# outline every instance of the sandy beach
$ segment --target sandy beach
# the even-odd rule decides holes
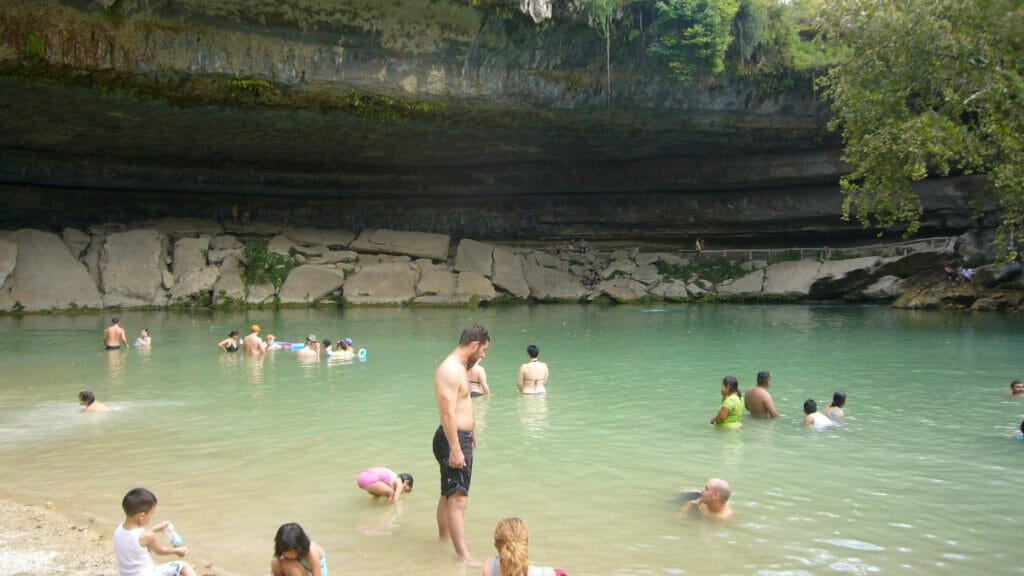
[[[0,576],[37,576],[47,574],[59,574],[73,576],[117,576],[117,565],[111,537],[114,526],[98,525],[91,518],[78,516],[72,512],[64,513],[48,503],[27,504],[0,499]],[[224,576],[228,573],[199,558],[191,556],[185,557],[201,575],[210,576],[215,575]],[[169,561],[171,557],[156,557],[158,561],[163,558]]]

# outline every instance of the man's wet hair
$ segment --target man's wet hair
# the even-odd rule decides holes
[[[806,414],[811,414],[818,411],[816,402],[812,399],[809,399],[804,402],[803,409]]]
[[[482,344],[490,342],[490,338],[487,330],[479,325],[475,324],[466,327],[462,332],[460,337],[459,346],[465,346],[477,341]]]
[[[757,373],[756,380],[758,385],[767,382],[770,378],[770,373],[767,371],[761,371]]]
[[[94,393],[88,390],[84,390],[79,393],[79,400],[86,402],[87,405],[90,405],[95,402],[95,397]]]

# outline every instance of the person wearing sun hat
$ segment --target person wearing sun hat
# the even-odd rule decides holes
[[[316,336],[311,334],[306,339],[305,346],[296,351],[296,359],[302,362],[311,362],[319,360],[319,342]]]
[[[260,328],[259,324],[253,324],[251,327],[251,332],[243,340],[243,347],[247,355],[252,356],[256,356],[263,355],[266,351],[266,345],[259,336]]]

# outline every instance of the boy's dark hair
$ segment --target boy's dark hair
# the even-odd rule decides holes
[[[816,402],[812,399],[809,399],[804,402],[803,409],[806,414],[811,414],[818,411]]]
[[[410,493],[414,484],[414,479],[412,475],[408,473],[400,473],[398,476],[403,482],[408,484]]]
[[[126,493],[122,501],[122,507],[126,516],[133,516],[140,513],[148,512],[154,508],[157,504],[157,497],[152,492],[144,488],[138,487],[132,489]]]
[[[761,371],[757,373],[756,380],[757,384],[761,384],[767,382],[770,378],[770,373],[767,371]]]
[[[1011,380],[1010,386],[1011,390],[1012,390],[1014,386],[1021,383],[1021,380],[1017,379],[1016,379],[1012,381]]]
[[[91,391],[87,390],[82,390],[78,396],[80,401],[85,401],[88,406],[95,402],[95,395]]]
[[[540,350],[535,344],[531,344],[526,348],[529,358],[538,358]]]
[[[459,346],[465,346],[477,341],[482,344],[491,341],[487,330],[481,326],[475,324],[465,328],[462,332],[460,337]]]
[[[304,558],[309,555],[310,543],[310,539],[299,524],[294,522],[290,523],[282,524],[277,531],[274,539],[275,543],[275,557],[279,557],[285,552],[291,550],[296,551],[300,559]]]

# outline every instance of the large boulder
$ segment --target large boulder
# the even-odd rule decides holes
[[[280,290],[278,296],[281,304],[311,304],[319,301],[341,288],[345,282],[344,273],[333,266],[321,265],[303,265],[292,269]]]
[[[170,301],[176,301],[185,300],[211,294],[218,278],[219,270],[217,266],[210,265],[205,267],[191,269],[178,280],[170,290]]]
[[[995,311],[1018,312],[1024,311],[1024,292],[1016,291],[997,290],[985,292],[971,305],[971,310],[978,311]]]
[[[270,253],[274,253],[279,254],[287,258],[291,258],[291,251],[297,249],[296,245],[289,237],[282,235],[277,235],[269,240],[267,246],[267,251]]]
[[[654,295],[669,300],[683,300],[688,298],[689,296],[685,282],[676,278],[675,280],[662,282],[651,288],[649,292]]]
[[[213,288],[214,302],[218,304],[224,304],[226,300],[230,301],[239,302],[245,301],[246,296],[246,292],[239,261],[237,257],[232,256],[224,260],[219,266],[218,277]]]
[[[173,272],[176,277],[182,278],[192,271],[203,269],[208,265],[207,256],[210,246],[210,237],[202,236],[197,238],[187,237],[181,238],[174,243],[173,254]]]
[[[873,283],[861,290],[858,296],[862,299],[873,300],[886,300],[895,298],[901,295],[904,291],[903,286],[904,280],[896,276],[888,275],[877,279]]]
[[[715,288],[718,294],[729,296],[760,296],[764,290],[765,276],[765,271],[760,268],[740,278],[727,283],[720,284]]]
[[[155,229],[139,229],[108,235],[104,243],[100,258],[100,280],[106,306],[142,306],[151,305],[164,306],[167,301],[166,291],[163,287],[163,271],[165,267],[165,256],[168,251],[168,237]]]
[[[818,276],[819,265],[818,261],[804,260],[783,262],[770,265],[765,270],[765,278],[763,290],[764,295],[779,296],[805,296],[809,294],[811,285]]]
[[[566,272],[532,263],[528,259],[524,264],[524,276],[530,288],[530,293],[532,297],[540,301],[551,302],[561,301],[578,302],[587,294],[587,290],[582,286],[579,279]]]
[[[522,259],[520,255],[501,247],[495,247],[493,251],[493,269],[492,282],[497,287],[520,299],[528,298],[530,294],[530,288],[524,276]]]
[[[456,303],[455,295],[458,284],[458,276],[443,266],[426,266],[421,268],[419,279],[415,287],[416,297],[414,302],[428,304],[452,304]]]
[[[455,296],[457,301],[464,303],[469,303],[475,301],[489,301],[494,299],[496,295],[493,285],[487,278],[476,272],[467,270],[459,273]]]
[[[809,291],[809,297],[816,299],[835,299],[844,297],[859,291],[871,280],[873,271],[880,261],[879,257],[863,257],[857,258],[829,261],[822,263],[818,269],[818,277],[813,282]]]
[[[327,247],[330,249],[343,249],[348,247],[351,242],[355,239],[355,234],[346,230],[333,230],[314,228],[287,228],[282,231],[283,235],[287,237],[296,244],[302,246],[314,246],[319,245]]]
[[[589,294],[588,299],[592,301],[601,296],[605,296],[610,298],[616,302],[623,303],[634,302],[643,298],[647,293],[645,285],[632,279],[620,278],[600,282],[595,289]]]
[[[328,250],[321,253],[317,256],[310,257],[307,261],[308,264],[329,264],[352,263],[356,262],[359,257],[356,252],[349,250]]]
[[[370,264],[360,267],[344,284],[343,293],[345,301],[355,304],[404,304],[412,301],[416,296],[415,288],[418,275],[418,269],[410,263],[400,262],[383,262],[378,264]]]
[[[74,258],[78,259],[84,254],[91,241],[90,236],[75,228],[65,228],[62,232],[62,238]]]
[[[454,268],[455,272],[471,271],[488,278],[492,277],[493,261],[493,254],[494,250],[491,245],[479,242],[469,239],[463,239],[459,244],[456,253]]]
[[[73,257],[62,239],[54,234],[28,229],[22,229],[7,235],[7,241],[17,246],[16,256],[17,260],[12,277],[8,281],[11,298],[22,306],[25,311],[39,311],[55,309],[84,308],[101,308],[103,304],[100,293],[85,267]]]
[[[350,243],[349,249],[362,253],[375,253],[405,255],[417,258],[422,257],[437,261],[445,261],[448,257],[450,237],[448,235],[419,232],[398,231],[386,229],[366,229],[355,240]]]
[[[0,286],[3,286],[6,280],[15,270],[17,262],[18,249],[17,244],[6,240],[0,240]]]
[[[1011,281],[1020,276],[1022,272],[1022,264],[1019,262],[1012,263],[1003,265],[993,264],[982,266],[977,268],[973,277],[975,283],[985,287],[991,287],[1000,285]]]
[[[634,280],[648,286],[654,285],[660,282],[663,278],[654,264],[645,264],[643,265],[639,265],[635,270],[631,272],[630,277]]]

